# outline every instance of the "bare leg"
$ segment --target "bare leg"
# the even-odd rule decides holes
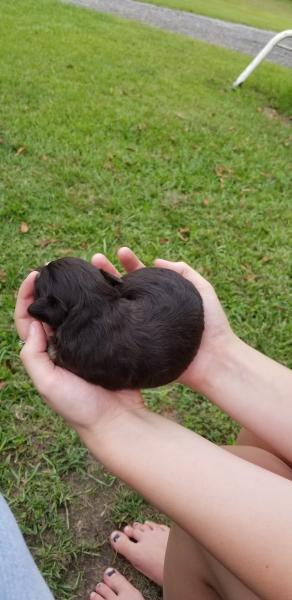
[[[186,600],[211,600],[215,599],[230,600],[255,600],[259,598],[216,559],[201,545],[175,524],[171,530],[166,553],[164,573],[164,600],[177,600],[180,596]],[[280,459],[261,447],[247,446],[229,446],[225,449],[242,458],[289,479],[292,479],[292,469]],[[252,441],[252,433],[244,439],[248,442]]]
[[[132,526],[127,526],[123,532],[113,532],[110,541],[115,551],[120,552],[124,556],[139,570],[157,583],[163,584],[165,600],[177,600],[181,598],[188,600],[259,600],[259,597],[193,538],[177,525],[173,525],[170,534],[168,528],[149,522],[143,524],[137,523]],[[292,481],[292,469],[282,459],[271,452],[269,447],[261,440],[246,430],[241,430],[236,446],[226,446],[225,449],[243,459],[260,466]],[[122,598],[122,593],[126,593],[127,600],[143,600],[141,594],[136,590],[119,574],[115,573],[111,580],[106,575],[103,583],[98,586],[91,600],[100,600],[100,598],[114,598],[117,593]]]
[[[287,462],[286,460],[269,445],[260,438],[253,433],[243,427],[240,431],[236,441],[236,445],[245,446],[251,446],[257,448],[261,448],[271,453],[279,458],[292,469],[292,464]]]
[[[122,554],[139,570],[158,583],[164,582],[164,594],[165,600],[176,600],[180,598],[187,600],[214,600],[218,599],[231,600],[256,600],[258,597],[196,541],[177,525],[173,525],[167,545],[168,532],[166,527],[147,523],[126,527],[124,532],[114,532],[111,537],[111,543],[114,549]],[[292,469],[278,457],[267,450],[264,444],[249,432],[243,430],[239,437],[246,445],[227,446],[226,450],[242,458],[287,478],[292,479]],[[164,554],[165,562],[163,570]],[[249,445],[254,442],[254,446]]]

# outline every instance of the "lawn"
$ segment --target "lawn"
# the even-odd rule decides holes
[[[210,0],[207,2],[204,0],[144,0],[145,2],[196,13],[202,15],[234,22],[274,31],[280,31],[292,28],[292,5],[291,0]]]
[[[17,288],[30,269],[59,256],[74,255],[89,259],[95,251],[105,251],[113,261],[118,245],[129,244],[148,265],[157,256],[187,260],[213,282],[236,331],[250,344],[291,367],[291,305],[289,298],[291,279],[291,114],[292,74],[283,68],[265,63],[239,92],[230,92],[230,83],[246,64],[246,57],[185,38],[48,0],[2,0],[0,30],[2,49],[0,116],[1,317],[0,366],[1,408],[1,487],[57,600],[83,600],[106,566],[114,563],[133,576],[125,563],[116,560],[107,544],[107,535],[113,528],[132,520],[156,514],[143,500],[93,462],[74,435],[41,401],[24,373],[18,357],[19,347],[13,324],[13,312]],[[181,387],[173,386],[145,393],[150,407],[219,443],[232,443],[238,427],[204,399]],[[158,591],[141,578],[140,589],[156,600]]]

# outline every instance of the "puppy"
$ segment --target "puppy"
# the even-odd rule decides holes
[[[61,258],[41,267],[35,282],[35,300],[27,310],[32,317],[51,326],[53,334],[49,341],[49,354],[56,364],[69,370],[88,381],[111,390],[149,388],[164,385],[178,378],[190,363],[198,351],[204,328],[204,318],[202,300],[196,288],[188,281],[174,271],[158,268],[144,268],[118,278],[79,258]]]

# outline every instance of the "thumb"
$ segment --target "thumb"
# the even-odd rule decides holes
[[[23,350],[28,350],[30,354],[36,354],[40,352],[45,352],[47,348],[47,340],[44,329],[41,323],[37,321],[32,321],[29,326],[27,339],[26,340]]]
[[[20,354],[21,359],[26,370],[36,386],[40,391],[40,387],[44,390],[46,382],[55,368],[46,351],[47,349],[47,340],[44,329],[41,323],[34,321],[30,324],[26,342]]]

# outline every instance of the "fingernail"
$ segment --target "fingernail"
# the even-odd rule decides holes
[[[106,571],[106,575],[108,576],[112,576],[116,571],[113,569],[109,569],[107,570]]]
[[[96,596],[95,592],[91,592],[90,596],[90,600],[94,600],[96,597]]]
[[[112,541],[115,542],[119,539],[120,535],[119,533],[114,533],[112,536]]]

